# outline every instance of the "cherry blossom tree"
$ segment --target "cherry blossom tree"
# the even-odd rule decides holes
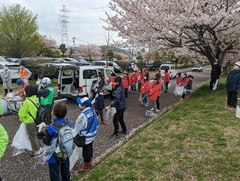
[[[91,61],[94,59],[96,59],[100,58],[102,54],[101,52],[101,48],[98,46],[94,44],[90,44],[84,45],[85,44],[80,44],[78,48],[78,56],[82,56],[80,57],[88,59]]]
[[[56,52],[58,49],[56,42],[54,39],[50,38],[46,35],[40,35],[41,44],[41,48],[38,54],[42,56],[48,56],[45,54],[49,54],[50,49],[51,51],[52,52]]]
[[[234,61],[225,58],[229,54],[238,54],[240,46],[239,47],[240,33],[240,17],[239,19],[240,4],[238,0],[213,0],[209,1],[203,0],[177,0],[179,1],[171,0],[166,1],[164,0],[112,0],[109,4],[109,8],[115,12],[115,15],[106,13],[107,17],[106,22],[112,26],[104,28],[108,28],[112,31],[117,31],[120,37],[128,44],[137,44],[143,47],[153,46],[158,49],[185,48],[189,53],[193,53],[206,58],[213,66],[214,59],[218,59],[223,66],[228,66],[230,61]]]

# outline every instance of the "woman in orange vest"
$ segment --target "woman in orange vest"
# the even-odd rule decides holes
[[[29,79],[32,74],[30,70],[26,68],[24,63],[22,61],[20,64],[20,74],[21,78],[24,82],[28,82]]]
[[[156,101],[159,96],[160,92],[159,94],[160,90],[160,85],[158,80],[160,79],[156,78],[154,79],[154,83],[152,83],[152,87],[149,94],[150,99],[152,103],[153,107],[154,116],[156,116],[156,112],[157,106]]]
[[[137,77],[135,70],[130,76],[130,80],[132,92],[136,93],[136,89]]]
[[[140,91],[142,82],[144,81],[144,75],[142,71],[142,69],[138,71],[140,72],[137,74],[138,90]]]
[[[168,90],[168,86],[170,81],[170,75],[167,69],[165,71],[164,78],[165,92],[166,94]]]
[[[128,96],[128,90],[130,86],[130,82],[129,78],[128,73],[124,73],[124,77],[122,81],[122,84],[124,88],[125,93],[125,97],[127,100]]]
[[[180,72],[179,71],[176,83],[176,86],[180,85],[180,84],[182,81],[182,77]]]
[[[143,81],[142,82],[140,90],[141,92],[141,105],[145,107],[149,106],[148,105],[148,98],[149,100],[148,94],[150,90],[150,84],[147,77],[145,76]]]
[[[107,82],[112,84],[112,90],[110,92],[110,97],[111,95],[110,99],[113,100],[114,98],[112,94],[115,89],[114,78],[115,80],[116,76],[114,73],[112,73],[108,80],[109,81]]]

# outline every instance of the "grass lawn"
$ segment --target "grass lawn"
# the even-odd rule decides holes
[[[209,82],[191,94],[191,98],[182,102],[160,117],[153,120],[137,131],[126,141],[103,157],[99,163],[94,165],[90,171],[79,175],[72,180],[90,180],[95,181],[99,180],[124,181],[136,180],[140,181],[171,180],[240,180],[240,124],[240,120],[235,117],[235,111],[229,110],[224,108],[226,104],[227,96],[225,89],[225,82],[226,78],[222,78],[222,83],[219,90],[213,91],[209,91]]]

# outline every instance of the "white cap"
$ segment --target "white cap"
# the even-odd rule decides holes
[[[240,66],[240,62],[239,61],[234,64],[235,65]]]
[[[42,84],[46,84],[51,85],[51,79],[47,77],[44,77],[41,82]]]

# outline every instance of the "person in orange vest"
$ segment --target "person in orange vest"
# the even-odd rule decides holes
[[[153,109],[152,109],[154,113],[154,116],[156,116],[157,108],[157,103],[156,105],[157,97],[158,99],[160,92],[159,94],[160,90],[160,86],[162,85],[159,84],[159,80],[156,76],[156,78],[154,78],[154,82],[152,83],[152,87],[150,91],[149,96],[153,106]]]
[[[140,90],[141,92],[141,105],[145,107],[149,106],[148,105],[148,98],[149,100],[148,94],[150,90],[150,84],[148,78],[145,76],[143,81],[142,82]]]
[[[166,94],[168,90],[168,86],[170,81],[170,75],[167,69],[165,71],[164,78],[165,92]]]
[[[113,100],[114,98],[112,94],[115,89],[114,78],[115,80],[116,76],[115,73],[112,73],[108,80],[109,81],[107,82],[112,84],[112,90],[110,92],[110,99]]]
[[[125,97],[127,100],[128,96],[128,90],[130,86],[130,82],[129,78],[128,73],[124,73],[124,78],[123,76],[122,84],[124,88],[125,93]]]
[[[18,79],[16,82],[16,84],[20,86],[20,89],[16,92],[12,93],[15,95],[24,96],[26,95],[24,95],[25,87],[29,85],[29,83],[28,82],[24,82],[22,79]]]
[[[176,86],[180,85],[180,84],[182,81],[182,77],[180,72],[179,71],[178,76],[176,82]]]
[[[32,74],[30,70],[26,68],[24,63],[22,61],[20,64],[20,74],[21,78],[24,82],[28,82],[28,81]]]
[[[132,92],[136,93],[136,86],[137,80],[136,71],[134,71],[130,76],[130,80]]]
[[[139,92],[140,91],[142,82],[144,81],[144,75],[142,71],[142,69],[138,71],[140,72],[137,74],[138,88]]]

